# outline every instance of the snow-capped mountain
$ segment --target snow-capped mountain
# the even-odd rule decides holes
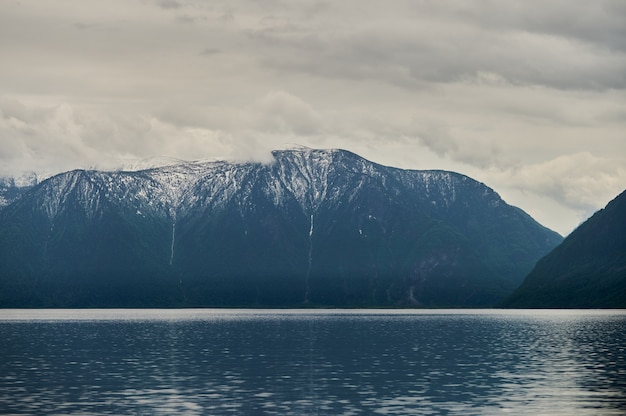
[[[39,184],[0,213],[0,306],[111,306],[306,305],[367,306],[382,305],[447,306],[491,305],[513,291],[538,259],[561,241],[561,236],[543,227],[519,209],[506,204],[492,189],[463,175],[451,172],[402,170],[375,164],[347,151],[300,149],[273,152],[273,163],[196,162],[129,172],[74,171],[57,175]]]
[[[0,210],[9,205],[21,197],[21,195],[38,183],[38,175],[32,172],[28,172],[14,177],[4,176],[0,178]]]

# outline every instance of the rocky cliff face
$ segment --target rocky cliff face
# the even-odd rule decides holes
[[[375,164],[347,151],[300,149],[274,152],[274,161],[268,164],[215,162],[182,164],[133,172],[74,171],[58,175],[36,186],[0,213],[0,306],[287,306],[310,305],[349,306],[490,306],[514,290],[540,257],[560,243],[561,236],[543,227],[519,209],[506,204],[492,189],[463,175],[450,172],[402,170]]]

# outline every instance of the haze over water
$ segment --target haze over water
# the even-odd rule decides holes
[[[376,310],[0,310],[0,414],[290,414],[305,415],[324,414],[426,414],[605,415],[626,413],[626,311]]]

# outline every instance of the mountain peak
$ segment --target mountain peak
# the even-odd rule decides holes
[[[301,146],[303,147],[297,147],[286,149],[272,151],[272,155],[276,161],[280,161],[286,158],[294,159],[297,158],[301,160],[306,161],[309,163],[328,163],[337,157],[350,155],[355,158],[359,158],[361,157],[346,150],[338,149],[315,149]]]

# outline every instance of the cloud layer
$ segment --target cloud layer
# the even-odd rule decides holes
[[[460,171],[486,183],[548,226],[564,234],[626,187],[626,57],[626,7],[621,0],[586,2],[548,0],[539,7],[524,1],[473,0],[469,1],[252,1],[148,0],[99,2],[72,0],[25,0],[0,3],[0,49],[4,58],[0,71],[0,175],[29,170],[51,172],[82,167],[113,168],[130,159],[163,156],[185,159],[223,158],[269,161],[269,150],[294,144],[347,148],[377,162],[413,169],[437,168]]]

